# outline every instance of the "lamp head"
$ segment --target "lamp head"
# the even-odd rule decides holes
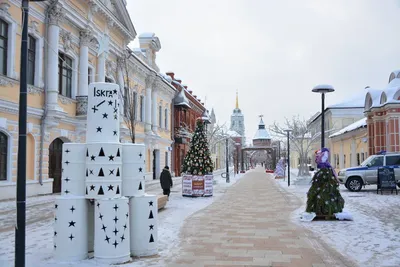
[[[317,93],[328,93],[333,92],[335,91],[333,87],[334,86],[323,84],[322,85],[318,85],[313,88],[312,91],[312,92]]]

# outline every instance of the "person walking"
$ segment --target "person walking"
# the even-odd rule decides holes
[[[168,166],[165,166],[160,176],[160,183],[163,190],[163,195],[167,195],[169,199],[170,192],[170,189],[173,185],[173,183],[170,171]]]

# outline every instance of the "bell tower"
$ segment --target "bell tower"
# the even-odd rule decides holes
[[[235,131],[242,136],[242,145],[246,144],[245,143],[245,133],[244,116],[242,113],[240,108],[239,107],[239,101],[238,92],[236,92],[236,99],[235,110],[234,108],[233,113],[231,116],[231,121],[230,130]]]

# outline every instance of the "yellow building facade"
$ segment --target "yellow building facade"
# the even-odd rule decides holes
[[[341,169],[346,168],[358,166],[368,157],[368,144],[367,127],[366,120],[367,119],[363,118],[333,134],[329,136],[329,141],[331,149],[331,164],[337,172]]]
[[[67,1],[53,0],[30,4],[28,52],[28,92],[27,181],[27,196],[60,192],[61,180],[62,144],[66,142],[85,143],[88,84],[92,82],[109,82],[116,83],[126,90],[133,90],[136,94],[137,123],[136,130],[136,143],[145,143],[147,151],[147,168],[146,179],[157,178],[164,165],[171,165],[171,126],[172,100],[176,92],[173,86],[161,75],[155,62],[156,54],[161,48],[160,40],[152,33],[146,33],[139,36],[140,49],[128,50],[127,45],[136,38],[136,32],[126,9],[126,0],[105,1],[99,0],[73,0]],[[17,172],[18,116],[21,31],[21,16],[20,1],[14,0],[0,1],[0,86],[0,199],[14,198]],[[125,124],[121,122],[121,142],[129,142],[129,132]]]

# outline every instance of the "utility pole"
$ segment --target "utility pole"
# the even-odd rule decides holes
[[[22,3],[22,35],[21,48],[20,71],[20,83],[19,106],[19,127],[18,152],[17,175],[17,193],[16,197],[17,219],[15,233],[15,267],[25,267],[25,244],[26,236],[25,232],[26,228],[26,145],[27,123],[27,67],[28,59],[27,61],[28,37],[29,0],[23,0]]]
[[[228,155],[229,157],[228,152],[228,138],[226,138],[226,153],[225,157],[226,163],[226,183],[230,183],[229,170],[229,162]]]

